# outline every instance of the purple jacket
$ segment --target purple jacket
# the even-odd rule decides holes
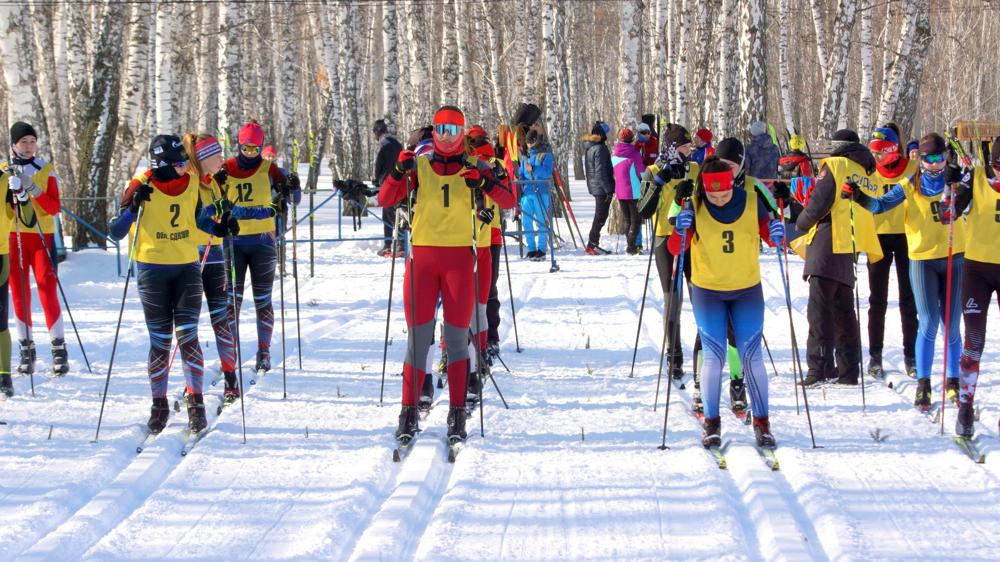
[[[620,200],[633,200],[640,198],[640,178],[645,169],[642,156],[638,148],[633,144],[618,142],[615,146],[611,160],[613,165],[615,184],[615,195]]]

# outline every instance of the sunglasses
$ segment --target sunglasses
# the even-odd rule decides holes
[[[258,154],[261,150],[261,146],[245,144],[240,146],[240,150],[248,154]]]
[[[921,160],[926,163],[931,164],[937,164],[945,162],[946,157],[944,153],[939,154],[935,154],[921,155]]]
[[[438,124],[434,126],[434,131],[440,136],[450,135],[451,136],[455,136],[459,135],[462,131],[462,127],[458,125],[450,124]]]

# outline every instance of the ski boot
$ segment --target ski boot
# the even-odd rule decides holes
[[[433,375],[428,373],[424,377],[424,381],[422,387],[421,394],[419,398],[418,407],[420,411],[424,413],[429,412],[432,406],[434,397],[434,388]]]
[[[721,417],[716,417],[710,418],[706,417],[703,424],[702,443],[703,447],[707,449],[713,447],[721,446]]]
[[[34,372],[36,357],[36,350],[34,342],[31,340],[20,340],[20,363],[17,369],[20,374],[33,374]]]
[[[256,365],[255,370],[258,372],[264,371],[265,373],[271,370],[270,354],[268,350],[259,350],[256,355]]]
[[[825,384],[827,379],[811,371],[799,384],[805,387],[816,387]]]
[[[904,365],[905,371],[907,376],[911,378],[916,378],[916,364],[915,358],[911,357],[905,357],[904,360]]]
[[[158,435],[165,427],[169,418],[169,400],[165,397],[153,398],[153,403],[151,408],[150,417],[147,423],[147,427],[151,435]]]
[[[958,407],[958,411],[955,428],[955,432],[957,436],[969,439],[973,437],[975,430],[974,426],[975,416],[973,401],[970,396],[969,402],[960,403]]]
[[[946,397],[951,403],[957,406],[959,405],[959,377],[948,377],[946,380]]]
[[[52,364],[52,371],[54,376],[62,376],[66,374],[69,369],[66,343],[64,338],[54,338],[51,342]]]
[[[492,340],[487,342],[486,351],[486,355],[491,361],[492,366],[492,359],[499,356],[500,352],[500,345],[498,341]]]
[[[743,379],[732,379],[730,382],[730,393],[731,407],[732,411],[738,415],[746,411],[747,401],[746,388]]]
[[[484,377],[490,372],[488,366],[484,363],[480,372],[472,371],[468,374],[466,395],[467,410],[471,411],[479,402]]]
[[[231,404],[237,400],[241,395],[235,371],[224,371],[225,386],[224,395],[224,404]]]
[[[916,396],[915,397],[914,404],[921,412],[927,412],[931,406],[931,383],[930,378],[922,378],[917,380]]]
[[[692,410],[697,414],[702,414],[704,411],[703,401],[700,389],[700,385],[696,385],[692,397]]]
[[[204,405],[203,394],[197,393],[191,393],[189,397],[187,408],[189,420],[188,425],[191,433],[199,433],[207,427],[207,422]]]
[[[873,354],[870,359],[867,372],[869,376],[879,379],[883,378],[885,374],[883,369],[881,356]]]
[[[447,435],[449,442],[453,444],[457,442],[465,441],[467,434],[465,427],[466,417],[466,412],[464,407],[450,407],[447,419]]]
[[[0,397],[9,398],[14,396],[14,389],[10,373],[2,373],[0,376]]]
[[[767,416],[759,417],[754,416],[752,422],[755,436],[758,447],[773,447],[776,443],[775,439],[771,433],[769,424],[769,420]]]
[[[417,407],[413,406],[402,406],[399,416],[398,426],[395,432],[395,436],[397,440],[404,444],[409,443],[420,430],[419,425],[419,416]]]

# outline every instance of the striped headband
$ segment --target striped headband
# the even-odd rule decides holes
[[[196,157],[200,162],[214,155],[222,153],[222,148],[216,137],[209,136],[195,145]]]

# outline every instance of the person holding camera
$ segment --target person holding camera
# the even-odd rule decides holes
[[[374,165],[374,185],[380,186],[391,171],[397,160],[399,154],[403,148],[400,142],[390,134],[388,125],[384,119],[377,119],[374,124],[372,131],[378,142]],[[383,207],[382,212],[383,228],[385,240],[383,246],[378,255],[385,257],[402,257],[404,243],[398,239],[393,246],[392,238],[396,216],[396,207]]]

